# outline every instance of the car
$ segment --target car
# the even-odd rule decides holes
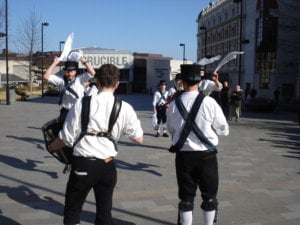
[[[59,96],[60,92],[59,90],[52,88],[50,89],[44,90],[44,96]]]

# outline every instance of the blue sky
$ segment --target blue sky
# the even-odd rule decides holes
[[[180,60],[183,56],[183,48],[178,45],[184,42],[187,60],[196,61],[196,40],[197,27],[196,20],[202,8],[206,7],[212,0],[8,0],[9,34],[13,35],[17,33],[18,29],[34,9],[43,22],[48,22],[49,26],[44,28],[44,51],[59,50],[59,41],[64,41],[71,32],[74,32],[73,48],[80,48],[93,46],[105,48],[135,52],[161,54],[165,56]],[[13,43],[9,43],[9,49],[18,48]]]

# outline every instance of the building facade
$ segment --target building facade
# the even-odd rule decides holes
[[[101,48],[92,47],[88,48],[82,48],[83,54],[96,71],[104,64],[113,64],[120,69],[120,84],[118,90],[119,93],[124,93],[128,94],[133,93],[145,93],[152,94],[158,87],[159,80],[166,80],[166,81],[170,87],[172,84],[172,71],[171,64],[172,58],[163,56],[159,54],[141,53],[134,53],[127,51],[120,51],[112,49],[107,49]],[[29,62],[27,58],[23,56],[22,61],[18,58],[18,55],[9,55],[9,74],[15,74],[19,76],[28,83],[29,79]],[[41,76],[42,72],[41,67],[41,54],[37,53],[33,55],[32,72],[33,82],[41,86]],[[50,66],[53,61],[53,57],[61,55],[59,51],[54,51],[52,52],[45,52],[43,61],[44,71]],[[4,53],[0,57],[0,72],[2,75],[6,74],[6,64]],[[56,74],[63,74],[63,63],[61,63],[52,71]],[[9,83],[11,84],[19,82],[9,75]],[[79,70],[83,70],[84,66],[79,63]],[[6,86],[6,80],[2,80],[2,84]],[[179,70],[176,66],[174,69]]]
[[[300,28],[296,25],[300,19],[300,1],[294,0],[286,0],[282,1],[276,0],[219,0],[210,4],[200,12],[197,21],[198,30],[197,35],[197,56],[198,60],[206,56],[208,57],[218,55],[224,56],[231,51],[244,51],[243,55],[223,66],[219,72],[222,81],[228,80],[232,87],[239,84],[245,91],[255,87],[259,96],[273,98],[273,91],[279,87],[281,100],[299,97],[299,53]],[[212,72],[217,63],[207,65],[207,72]]]

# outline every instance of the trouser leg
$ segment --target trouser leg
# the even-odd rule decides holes
[[[162,107],[160,106],[156,106],[157,114],[157,127],[156,128],[158,129],[156,129],[158,133],[160,130],[160,126],[159,128],[160,125],[163,121]]]
[[[64,224],[79,224],[80,222],[80,214],[82,210],[82,207],[87,196],[92,186],[88,185],[80,185],[81,181],[85,178],[83,177],[79,177],[75,174],[73,169],[72,168],[66,190],[65,204],[64,211]]]
[[[199,183],[200,190],[201,192],[201,196],[203,201],[201,205],[201,209],[203,210],[203,217],[204,225],[211,225],[213,224],[215,219],[216,219],[216,214],[218,207],[217,195],[218,189],[219,178],[218,175],[218,164],[216,155],[212,155],[214,156],[208,158],[202,162],[203,166],[203,176]]]
[[[179,208],[178,223],[180,225],[192,225],[193,219],[193,203],[181,201],[179,204]]]
[[[193,204],[196,193],[197,188],[197,184],[193,178],[190,173],[190,169],[191,169],[189,164],[187,165],[185,164],[186,160],[186,154],[177,153],[176,156],[176,162],[175,160],[176,168],[176,172],[178,187],[178,191],[179,199],[181,200],[178,207],[178,225],[191,225],[193,220],[193,209],[194,205]]]
[[[112,199],[113,193],[117,180],[117,172],[116,170],[114,161],[112,161],[104,165],[100,168],[102,171],[102,175],[101,177],[95,185],[94,188],[94,192],[96,200],[96,218],[95,225],[113,225],[112,214],[111,215],[112,207]]]

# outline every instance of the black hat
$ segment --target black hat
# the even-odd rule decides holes
[[[181,78],[182,80],[197,81],[201,81],[200,70],[201,72],[201,66],[197,64],[182,64],[181,67]]]
[[[175,76],[175,80],[179,80],[183,78],[182,77],[181,73],[177,73]]]
[[[166,85],[166,81],[164,80],[160,80],[159,85]]]
[[[71,70],[77,70],[78,68],[78,62],[72,61],[66,61],[65,64],[65,68],[64,66],[63,70],[68,70],[66,71]]]

